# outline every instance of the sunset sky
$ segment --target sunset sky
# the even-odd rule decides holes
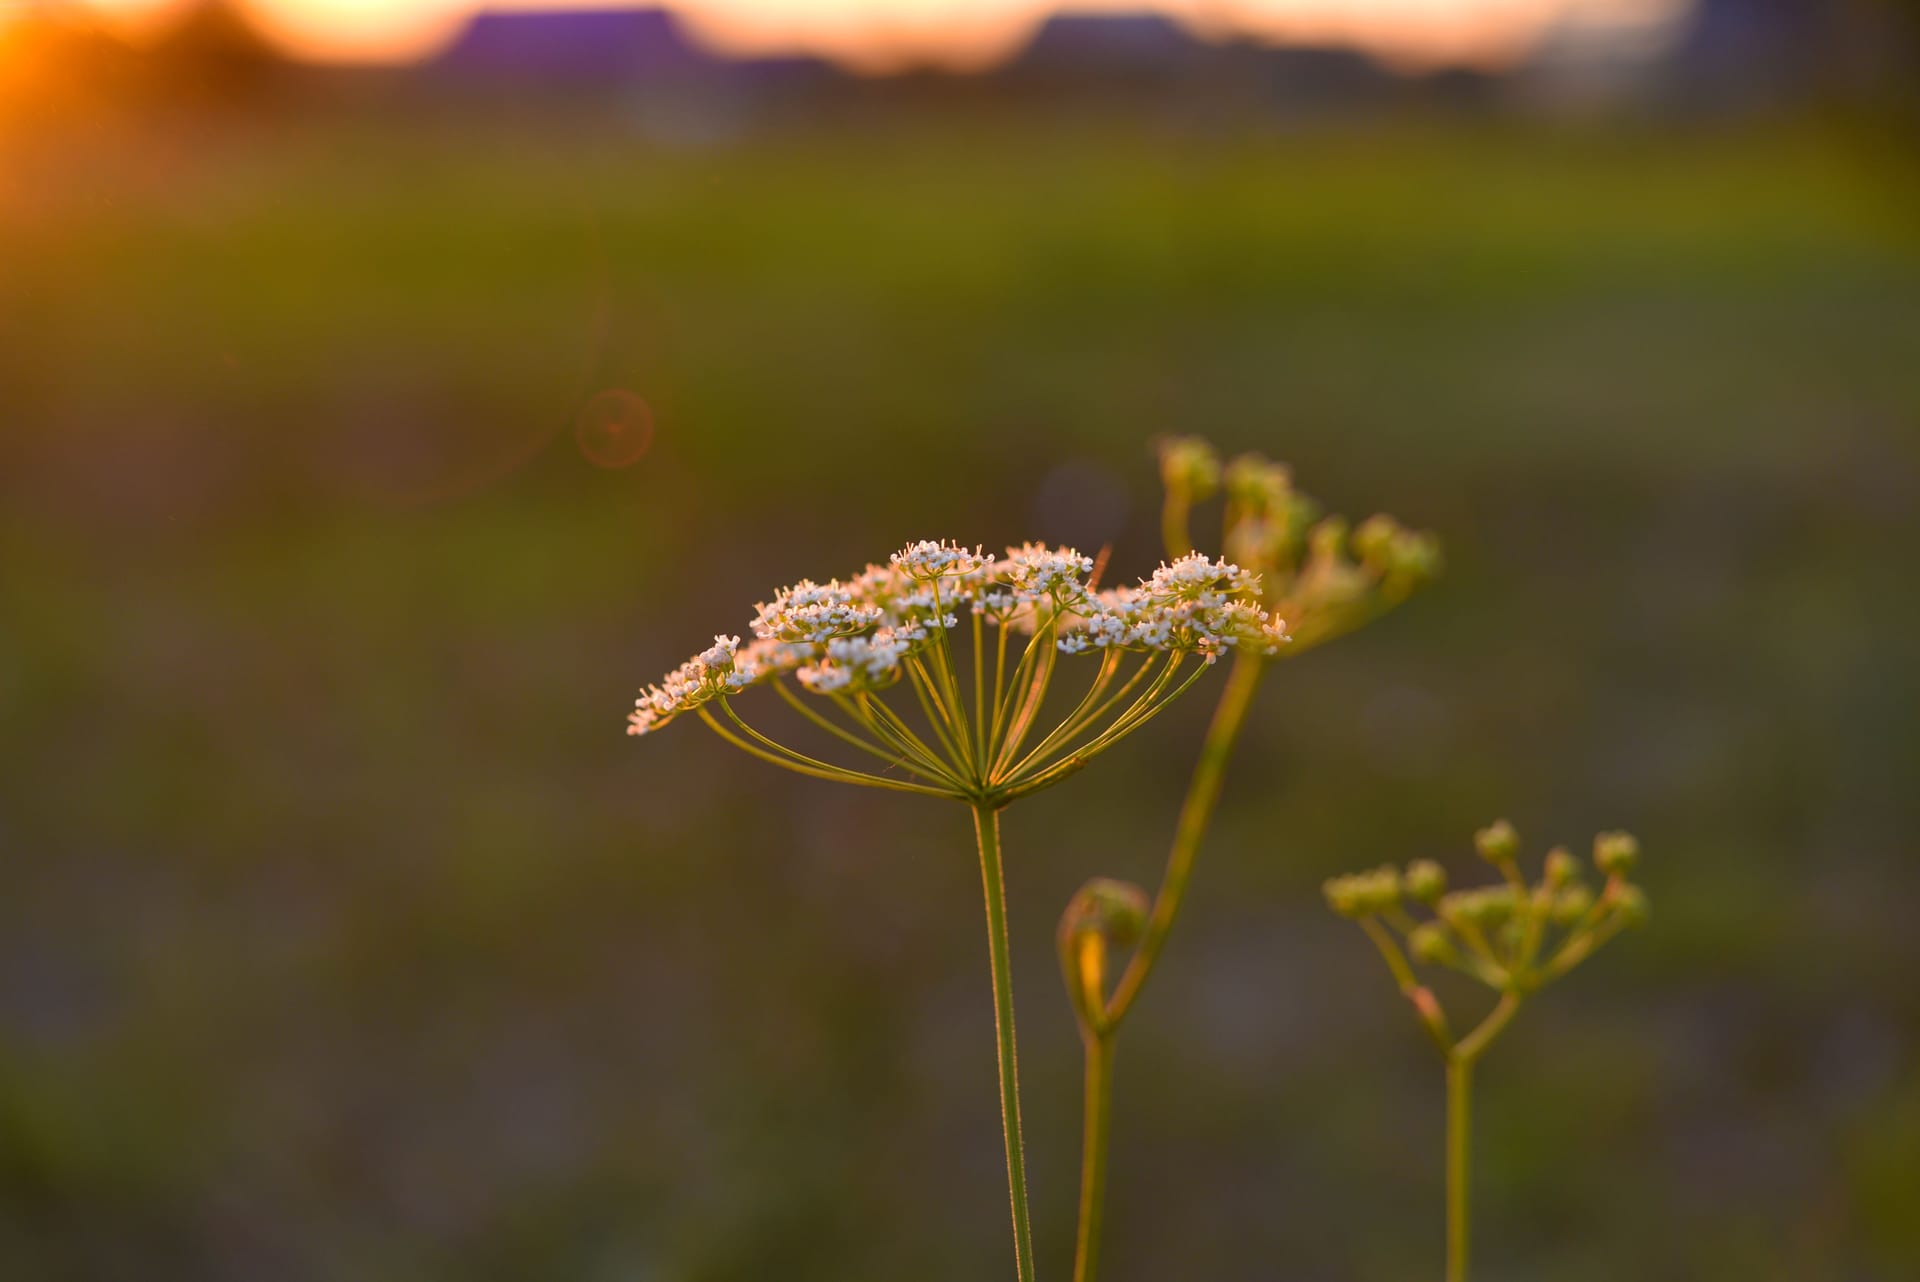
[[[1349,45],[1409,68],[1454,64],[1497,66],[1522,58],[1549,33],[1571,29],[1659,39],[1682,15],[1692,0],[1146,0],[1129,6],[1094,0],[666,0],[696,35],[722,50],[741,53],[804,52],[827,56],[859,69],[886,71],[914,65],[983,66],[1014,53],[1048,13],[1064,10],[1150,9],[1173,16],[1201,34],[1238,33],[1279,42]],[[240,0],[259,26],[294,54],[318,60],[403,61],[429,54],[450,36],[484,0]],[[105,18],[134,30],[150,25],[183,0],[83,0]],[[493,8],[605,6],[609,0],[501,0]]]

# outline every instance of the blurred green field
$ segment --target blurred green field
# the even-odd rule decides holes
[[[1525,1016],[1483,1071],[1479,1246],[1485,1282],[1894,1280],[1920,1274],[1919,677],[1913,664],[1920,540],[1920,186],[1890,144],[1832,129],[1549,131],[1424,122],[1288,132],[902,109],[877,123],[779,122],[699,150],[576,119],[494,116],[440,126],[281,119],[245,127],[176,121],[0,144],[0,849],[0,1275],[30,1279],[642,1279],[653,1282],[974,1280],[1008,1273],[985,963],[966,815],[909,799],[849,795],[750,762],[691,725],[636,743],[620,734],[633,693],[791,579],[850,572],[914,537],[1112,543],[1118,573],[1146,573],[1156,557],[1151,437],[1188,431],[1285,459],[1334,511],[1388,510],[1445,538],[1448,577],[1385,622],[1270,677],[1180,930],[1120,1052],[1110,1277],[1395,1282],[1436,1272],[1441,1222],[1439,1072],[1361,938],[1319,904],[1327,873],[1426,854],[1465,868],[1471,830],[1505,812],[1537,848],[1619,825],[1641,833],[1656,919]],[[1006,820],[1038,1242],[1056,1274],[1070,1248],[1080,1062],[1050,953],[1053,916],[1094,872],[1152,881],[1211,695],[1204,684],[1151,732]],[[629,467],[593,467],[575,442],[582,406],[615,387],[652,407],[653,447]]]

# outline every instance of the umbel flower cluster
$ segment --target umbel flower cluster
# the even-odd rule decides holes
[[[1620,930],[1644,922],[1649,912],[1644,893],[1628,879],[1639,853],[1637,840],[1627,832],[1601,832],[1593,841],[1592,864],[1603,880],[1598,893],[1588,883],[1582,861],[1561,846],[1545,856],[1540,877],[1529,885],[1517,864],[1518,838],[1512,826],[1503,819],[1476,833],[1476,849],[1503,877],[1489,886],[1448,892],[1445,870],[1431,860],[1416,860],[1403,871],[1392,866],[1328,880],[1324,888],[1331,908],[1367,928],[1405,988],[1409,980],[1400,943],[1416,962],[1454,969],[1517,1001],[1567,973]],[[1431,906],[1432,918],[1418,923],[1402,907],[1406,899]],[[1446,1032],[1423,1008],[1422,1017],[1437,1036]]]
[[[1164,564],[1134,587],[1097,588],[1094,559],[1075,550],[1028,542],[998,556],[949,542],[921,541],[846,579],[797,582],[757,606],[746,641],[728,633],[639,695],[628,733],[647,734],[692,711],[736,745],[806,773],[972,799],[1003,801],[1053,781],[1145,721],[1223,653],[1274,653],[1289,640],[1283,620],[1261,604],[1259,574],[1194,552]],[[771,686],[821,729],[896,768],[890,777],[849,770],[795,752],[745,725],[729,698],[761,684]],[[1086,696],[1047,734],[1027,749],[1059,657],[1082,655],[1098,658]],[[971,632],[972,697],[965,694],[953,635]],[[910,690],[918,722],[881,696],[901,685]],[[1013,638],[1019,639],[1019,657],[1008,664]]]
[[[1618,932],[1648,920],[1647,897],[1630,879],[1639,851],[1637,840],[1626,832],[1603,832],[1594,838],[1591,863],[1604,882],[1597,892],[1589,887],[1581,860],[1562,847],[1547,853],[1538,880],[1529,884],[1518,865],[1519,839],[1512,825],[1502,819],[1476,833],[1479,854],[1497,869],[1502,880],[1486,887],[1449,892],[1442,867],[1424,859],[1400,869],[1391,865],[1326,881],[1324,891],[1333,910],[1356,921],[1369,935],[1445,1062],[1447,1081],[1447,1282],[1466,1282],[1470,1223],[1470,1144],[1474,1066],[1515,1017],[1524,1002],[1582,962]],[[1498,1002],[1470,1031],[1456,1038],[1436,994],[1419,982],[1406,954],[1420,963],[1449,968],[1473,977],[1500,994]],[[1402,906],[1405,899],[1430,905],[1433,917],[1417,923]]]
[[[1359,627],[1400,602],[1435,576],[1441,563],[1438,541],[1429,533],[1410,530],[1381,513],[1353,525],[1340,516],[1323,515],[1315,500],[1295,489],[1290,467],[1249,452],[1224,462],[1210,444],[1196,437],[1173,437],[1159,444],[1164,489],[1163,538],[1169,548],[1196,546],[1189,529],[1194,505],[1222,494],[1221,544],[1223,556],[1262,576],[1262,604],[1287,619],[1295,643],[1285,651],[1289,658]]]

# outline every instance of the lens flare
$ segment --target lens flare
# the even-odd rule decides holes
[[[639,461],[649,451],[654,435],[653,414],[643,399],[631,391],[616,388],[602,391],[591,398],[582,409],[575,426],[576,442],[583,457],[594,466],[607,469],[625,468]]]

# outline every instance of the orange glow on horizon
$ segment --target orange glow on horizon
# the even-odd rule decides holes
[[[1491,68],[1512,65],[1558,29],[1670,29],[1694,0],[1137,0],[789,0],[661,0],[683,20],[691,36],[719,51],[739,55],[802,53],[828,58],[857,71],[882,73],[925,65],[972,71],[1013,57],[1047,16],[1056,12],[1155,12],[1167,15],[1204,38],[1239,36],[1280,44],[1354,47],[1408,71],[1456,64]],[[317,61],[403,63],[429,56],[453,38],[473,13],[485,9],[629,7],[620,0],[365,0],[237,0],[261,31],[294,56]],[[103,19],[137,37],[189,0],[84,0]]]

